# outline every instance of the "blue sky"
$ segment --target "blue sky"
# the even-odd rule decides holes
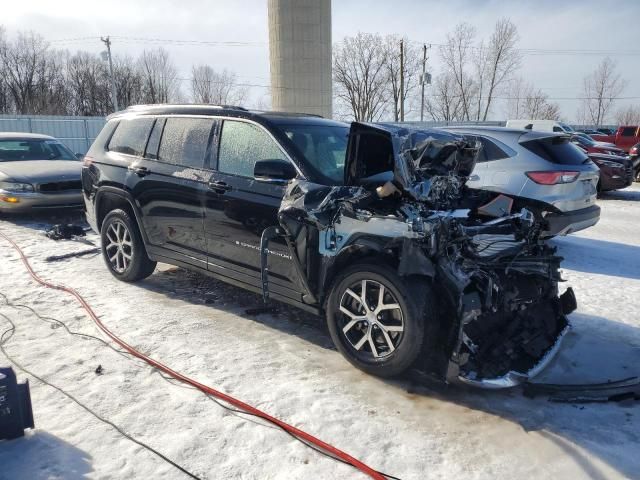
[[[208,63],[219,69],[226,68],[237,72],[242,82],[259,86],[251,87],[252,102],[266,94],[269,82],[267,8],[267,0],[224,1],[220,0],[112,0],[108,1],[76,0],[35,0],[23,1],[3,0],[1,22],[12,36],[17,30],[35,30],[50,40],[108,35],[126,37],[249,42],[245,46],[193,45],[186,46],[167,42],[141,43],[133,40],[113,39],[114,53],[137,55],[145,48],[162,45],[170,51],[182,77],[187,79],[192,63]],[[441,43],[458,22],[467,21],[476,27],[479,38],[489,36],[497,19],[504,16],[508,17],[518,26],[521,48],[554,49],[584,49],[640,52],[637,23],[640,16],[640,1],[541,1],[451,0],[444,2],[409,0],[333,0],[333,42],[361,31],[405,35],[416,42]],[[556,99],[580,96],[582,78],[596,67],[603,55],[525,55],[520,75]],[[628,82],[624,97],[639,97],[640,55],[613,55],[619,71]],[[104,46],[96,39],[82,39],[71,42],[53,42],[53,46],[100,52]],[[579,101],[558,100],[566,120],[574,120]],[[440,67],[436,50],[432,49],[430,69],[436,75]],[[504,115],[498,105],[492,116],[501,119]],[[628,103],[640,103],[640,99],[619,101],[618,107]]]

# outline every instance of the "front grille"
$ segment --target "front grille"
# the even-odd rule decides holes
[[[76,190],[81,190],[82,185],[80,180],[75,180],[71,181],[67,181],[46,183],[39,185],[39,191],[46,193],[52,193],[65,191]]]

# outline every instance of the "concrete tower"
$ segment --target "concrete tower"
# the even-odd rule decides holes
[[[332,117],[332,68],[331,45],[331,0],[268,0],[270,60],[270,69],[272,104],[274,110],[281,111],[318,114],[328,118]]]

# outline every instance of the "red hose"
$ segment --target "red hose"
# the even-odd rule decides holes
[[[272,423],[318,447],[336,456],[376,480],[386,480],[383,475],[357,459],[329,444],[250,405],[215,389],[198,382],[141,353],[111,332],[101,321],[87,302],[75,289],[62,285],[53,284],[41,278],[35,273],[23,251],[12,239],[0,231],[0,236],[7,240],[18,253],[32,278],[40,284],[46,287],[66,292],[74,296],[101,330],[114,341],[133,355],[180,381],[196,388],[205,393],[216,397],[245,411],[260,417]]]

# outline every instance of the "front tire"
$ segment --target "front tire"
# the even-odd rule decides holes
[[[360,263],[348,268],[335,281],[328,300],[326,310],[328,327],[333,341],[337,348],[348,361],[358,368],[370,374],[382,377],[392,377],[400,374],[410,367],[421,352],[424,341],[425,321],[433,321],[433,300],[430,287],[426,281],[409,281],[408,277],[401,277],[390,267],[364,263]]]
[[[117,279],[127,282],[135,282],[143,279],[152,274],[158,262],[150,260],[147,255],[137,224],[126,211],[117,208],[106,215],[101,228],[101,247],[103,258],[109,270]]]

